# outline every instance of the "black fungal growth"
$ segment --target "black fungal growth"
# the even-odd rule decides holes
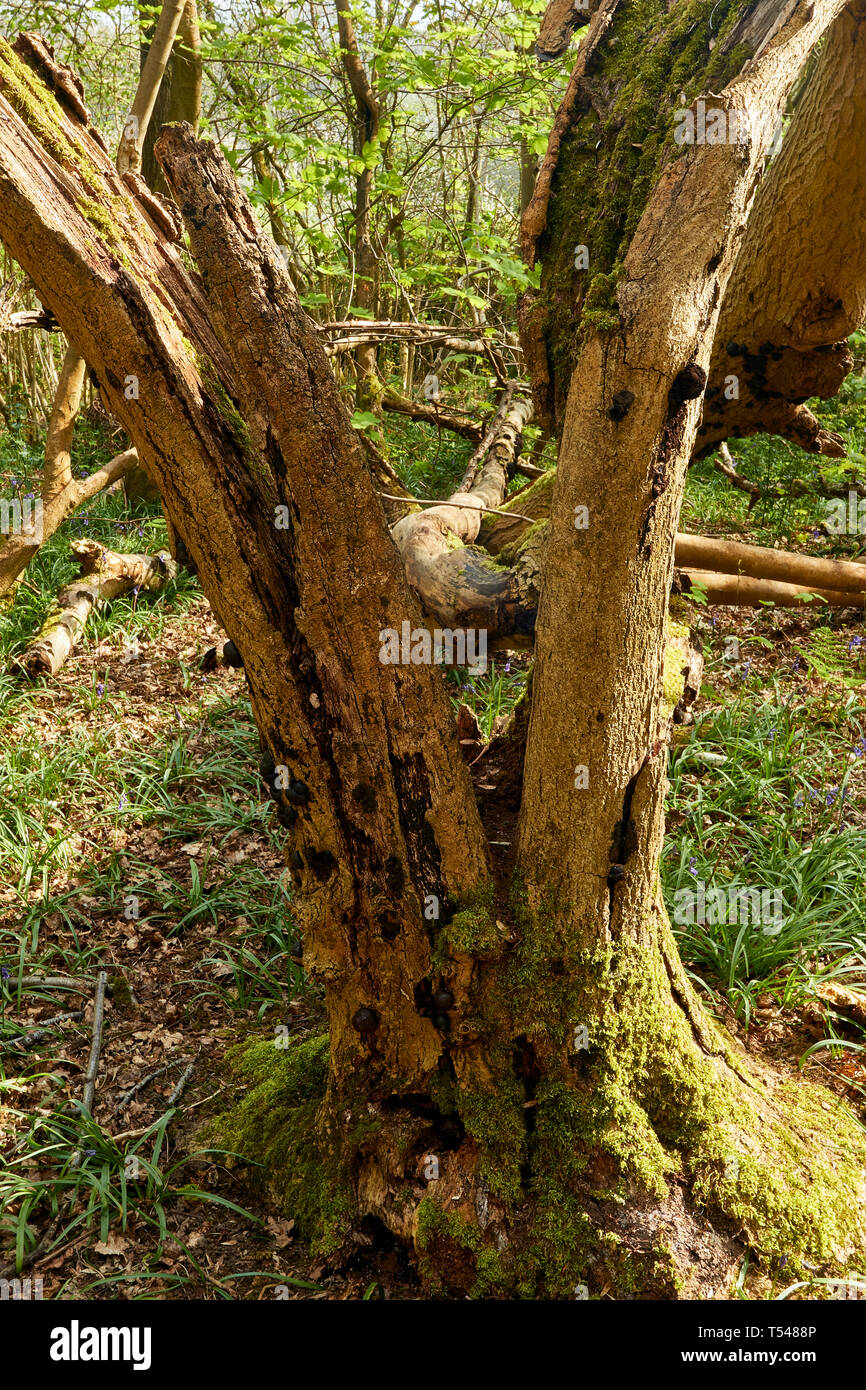
[[[691,362],[679,372],[671,387],[669,395],[669,402],[672,408],[676,408],[687,401],[699,398],[705,389],[707,381],[707,372],[695,362]]]
[[[353,1016],[352,1021],[352,1025],[358,1033],[364,1035],[372,1033],[377,1027],[379,1022],[377,1013],[372,1009],[368,1007],[360,1007]]]
[[[609,418],[616,422],[623,420],[628,413],[635,399],[634,393],[626,389],[617,392],[613,397],[612,403],[608,411]]]

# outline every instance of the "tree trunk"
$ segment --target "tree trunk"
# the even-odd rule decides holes
[[[197,134],[201,111],[202,65],[201,60],[201,39],[195,0],[186,0],[174,43],[156,97],[152,113],[143,139],[141,172],[148,186],[162,196],[169,192],[153,152],[153,147],[163,125],[186,120]],[[142,45],[141,66],[144,72],[153,32],[152,25],[146,35],[146,43]]]
[[[803,402],[810,396],[834,397],[854,362],[846,339],[866,320],[866,250],[862,230],[866,217],[866,90],[862,79],[866,63],[866,4],[856,0],[841,12],[829,32],[814,73],[795,114],[781,150],[762,181],[734,273],[724,300],[712,355],[703,421],[698,433],[698,452],[709,452],[721,439],[764,431],[785,436],[812,453],[844,458],[841,436],[823,427]]]
[[[354,100],[356,113],[353,133],[354,153],[365,161],[365,167],[357,177],[353,235],[354,253],[353,305],[376,318],[378,264],[372,241],[372,197],[374,164],[370,162],[378,145],[381,116],[379,101],[363,64],[358,45],[349,0],[335,0],[342,57],[346,78]],[[357,405],[363,410],[378,409],[376,350],[374,346],[363,346],[357,352]]]
[[[691,102],[708,89],[721,112],[779,114],[800,66],[842,5],[802,7],[782,25],[780,4],[716,7],[715,41],[709,54],[701,9],[680,4],[648,27],[625,6],[595,12],[567,120],[558,122],[546,230],[527,229],[542,258],[542,291],[531,327],[545,350],[541,397],[563,426],[536,635],[536,656],[518,836],[518,878],[525,971],[519,1002],[531,1048],[532,1091],[559,1121],[544,1124],[545,1181],[561,1208],[589,1207],[613,1245],[671,1224],[703,1223],[702,1208],[733,1215],[767,1257],[782,1251],[779,1222],[810,1241],[818,1207],[855,1212],[853,1175],[824,1125],[815,1093],[784,1099],[705,1015],[680,965],[658,886],[665,786],[662,661],[675,534],[720,305],[775,122],[763,120],[748,143],[694,144],[680,152],[658,135],[682,88]],[[837,1239],[862,1245],[864,1230],[831,1222]],[[695,1269],[674,1253],[671,1260],[687,1284]],[[618,1191],[636,1199],[625,1214],[610,1197]],[[864,1150],[847,1126],[847,1160]],[[562,982],[556,997],[541,984],[557,974]],[[569,1037],[576,1026],[583,1046],[577,1053]],[[573,253],[587,245],[589,269]],[[743,65],[741,42],[755,55]]]

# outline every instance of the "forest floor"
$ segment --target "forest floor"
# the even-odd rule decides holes
[[[223,638],[192,578],[184,575],[157,599],[123,599],[97,618],[80,648],[54,680],[31,686],[0,676],[0,756],[4,787],[0,824],[0,1263],[28,1255],[50,1230],[53,1246],[27,1272],[42,1279],[44,1298],[418,1298],[424,1294],[401,1252],[361,1232],[351,1256],[331,1266],[311,1255],[291,1221],[254,1194],[233,1156],[209,1149],[201,1128],[231,1098],[230,1047],[286,1028],[294,1038],[323,1031],[322,1000],[297,963],[281,831],[257,778],[258,744],[241,671],[201,672],[201,656]],[[708,608],[688,603],[685,618],[703,641],[706,664],[702,694],[672,746],[663,886],[670,909],[683,886],[739,884],[782,891],[786,915],[777,933],[706,922],[676,925],[684,960],[712,1009],[746,1046],[787,1070],[820,1078],[862,1113],[866,1107],[866,1015],[856,997],[866,986],[866,658],[862,613]],[[69,532],[49,543],[0,625],[5,670],[67,573]],[[485,677],[448,676],[453,697],[470,706],[486,739],[513,704],[525,680],[529,659],[518,655],[493,661]],[[75,523],[130,549],[157,548],[163,522],[152,513],[130,519],[117,495]],[[106,969],[109,986],[93,1115],[82,1113],[96,975]],[[744,1297],[778,1296],[785,1283],[765,1281],[743,1285]],[[21,1037],[57,1015],[77,1012],[35,1039]],[[738,531],[767,543],[758,526]]]

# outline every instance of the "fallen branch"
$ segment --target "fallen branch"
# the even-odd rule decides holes
[[[39,1041],[63,1022],[73,1020],[80,1020],[83,1016],[83,1010],[76,1010],[57,1014],[46,1020],[36,1028],[0,1042],[0,1050],[13,1049],[22,1050]]]
[[[684,569],[706,570],[721,575],[739,575],[758,580],[780,581],[789,585],[808,587],[812,590],[840,591],[851,596],[866,590],[866,564],[816,557],[697,535],[677,533],[675,556],[677,566]]]
[[[107,981],[107,971],[99,971],[97,981],[92,1028],[91,1050],[86,1073],[82,1106],[89,1115],[92,1111],[96,1081],[101,1050],[105,996]]]
[[[710,605],[756,607],[766,602],[782,607],[798,607],[806,605],[816,598],[833,607],[864,607],[866,596],[861,592],[835,590],[755,578],[750,576],[684,569],[675,571],[675,590],[687,596],[694,586],[699,586]]]
[[[80,637],[91,611],[97,603],[109,601],[134,588],[158,592],[177,574],[177,566],[165,551],[153,556],[138,554],[120,554],[105,549],[95,541],[82,540],[73,543],[71,548],[80,557],[82,577],[65,586],[58,594],[34,643],[14,662],[14,666],[32,679],[40,675],[56,675],[71,653]]]
[[[540,572],[536,555],[510,569],[496,564],[484,550],[474,544],[485,513],[497,512],[504,497],[509,471],[519,449],[522,431],[532,414],[531,400],[525,397],[511,402],[502,417],[478,474],[466,491],[457,491],[448,499],[404,518],[391,531],[403,561],[408,581],[419,596],[426,614],[444,627],[483,630],[486,642],[524,644],[534,629]]]
[[[463,413],[444,410],[435,403],[415,401],[388,390],[381,397],[382,408],[390,412],[402,414],[414,419],[422,420],[457,433],[479,443],[485,432],[479,423]]]
[[[761,495],[760,487],[744,478],[737,471],[727,443],[723,442],[720,446],[715,464],[716,469],[722,473],[734,486],[750,495],[749,511]]]
[[[4,319],[0,320],[0,332],[7,333],[15,332],[27,329],[39,328],[47,332],[53,332],[59,330],[59,325],[53,315],[48,309],[41,308],[14,312]]]
[[[127,1105],[137,1093],[144,1089],[149,1083],[174,1067],[189,1061],[187,1057],[177,1057],[148,1074],[127,1091],[122,1094],[115,1108],[115,1114]]]

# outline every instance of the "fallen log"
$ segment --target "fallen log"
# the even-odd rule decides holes
[[[683,569],[675,571],[674,590],[686,596],[696,584],[704,594],[709,605],[749,607],[769,603],[782,607],[795,607],[806,606],[817,598],[832,607],[848,607],[863,608],[866,595],[862,592],[836,590],[756,578],[744,575],[716,573],[703,570]]]
[[[121,554],[108,550],[93,540],[78,540],[70,547],[81,561],[81,577],[60,589],[36,639],[12,665],[31,679],[44,675],[56,675],[74,649],[95,604],[109,601],[134,588],[158,593],[177,572],[177,567],[166,551],[153,556],[140,554]]]
[[[697,535],[678,533],[676,539],[676,563],[679,568],[711,571],[721,575],[742,575],[758,580],[774,580],[790,585],[858,594],[866,589],[866,564],[816,557]]]
[[[526,396],[512,401],[499,418],[498,427],[484,457],[469,470],[459,489],[442,503],[404,517],[391,530],[403,562],[408,581],[421,600],[425,617],[446,628],[484,631],[486,644],[515,646],[526,645],[534,630],[540,582],[539,556],[527,553],[513,567],[498,565],[484,549],[474,544],[485,513],[498,508],[504,497],[509,471],[517,457],[523,428],[532,416],[532,403]]]

